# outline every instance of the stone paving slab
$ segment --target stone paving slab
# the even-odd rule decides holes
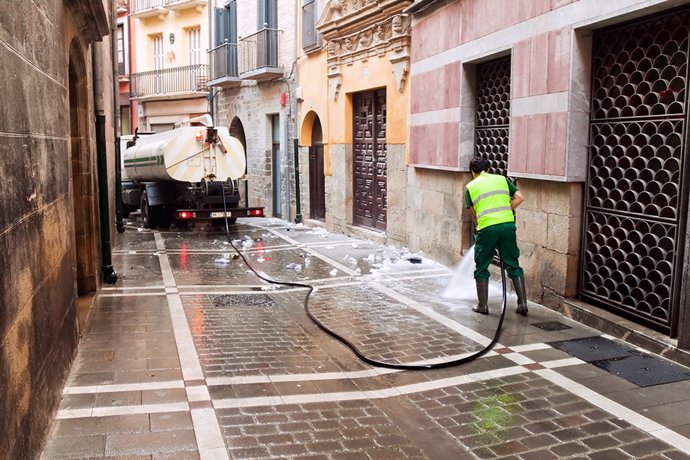
[[[126,275],[117,287],[104,289],[97,298],[42,458],[307,459],[503,458],[508,459],[597,458],[690,459],[690,387],[684,382],[641,388],[549,346],[547,342],[600,335],[598,331],[580,325],[538,305],[531,305],[527,319],[509,310],[499,343],[491,352],[463,366],[417,372],[404,372],[372,368],[358,361],[349,350],[316,327],[303,312],[301,291],[260,291],[265,286],[230,262],[228,267],[215,266],[213,260],[229,250],[218,233],[129,231],[116,240],[117,272]],[[244,249],[252,261],[266,254],[281,255],[261,263],[267,273],[281,274],[288,259],[310,257],[314,268],[289,275],[315,281],[314,311],[374,355],[404,362],[462,353],[488,341],[496,328],[498,308],[487,318],[470,313],[471,301],[448,300],[439,296],[452,273],[434,263],[411,264],[400,258],[404,252],[269,219],[240,221],[231,237],[253,242]],[[571,328],[549,332],[533,325],[550,321],[562,322]],[[376,267],[376,254],[384,254],[389,263]]]

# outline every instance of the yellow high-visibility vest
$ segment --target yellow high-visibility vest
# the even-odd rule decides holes
[[[477,231],[489,226],[509,222],[514,222],[514,215],[510,205],[511,199],[507,180],[504,176],[491,174],[483,172],[473,180],[469,182],[467,186],[474,209],[477,216]]]

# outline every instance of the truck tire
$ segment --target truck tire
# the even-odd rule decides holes
[[[148,198],[145,190],[142,194],[140,204],[142,224],[144,226],[142,227],[151,229],[156,228],[158,221],[157,217],[158,211],[157,207],[153,207],[149,206]]]

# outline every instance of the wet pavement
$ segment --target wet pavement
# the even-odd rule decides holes
[[[515,298],[511,296],[501,338],[493,350],[468,364],[436,370],[402,371],[372,367],[359,360],[349,349],[322,331],[306,315],[302,305],[306,290],[266,283],[254,275],[235,253],[223,232],[149,231],[130,224],[126,232],[115,236],[113,264],[120,278],[116,286],[102,289],[90,317],[42,458],[213,459],[444,459],[485,458],[526,459],[573,458],[616,459],[690,459],[690,369],[672,365],[670,383],[638,385],[609,361],[576,357],[557,343],[603,335],[533,303],[527,318],[514,314]],[[310,311],[329,328],[349,339],[367,358],[398,364],[439,363],[469,355],[490,343],[499,319],[500,299],[492,296],[488,318],[471,313],[472,301],[441,297],[454,272],[420,255],[277,220],[241,220],[231,228],[231,237],[250,263],[263,275],[277,280],[307,282],[316,288],[309,301]],[[645,357],[641,350],[632,350],[614,359]],[[615,345],[614,338],[603,336],[603,344]],[[410,256],[421,256],[421,263],[410,263]],[[468,297],[475,295],[470,283]]]

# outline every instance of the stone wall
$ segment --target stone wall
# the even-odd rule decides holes
[[[246,80],[240,87],[226,89],[217,97],[216,124],[229,127],[235,117],[239,118],[244,128],[246,143],[249,192],[249,206],[264,206],[267,217],[274,215],[272,195],[273,191],[272,178],[272,149],[271,115],[279,115],[280,119],[281,191],[282,215],[287,218],[289,208],[294,209],[295,200],[293,167],[294,157],[292,140],[295,136],[293,123],[289,113],[289,106],[282,107],[280,103],[281,94],[289,89],[283,81],[275,81],[258,83]]]
[[[98,236],[94,111],[90,51],[86,45],[108,33],[106,10],[100,1],[85,1],[73,9],[58,0],[30,3],[20,0],[5,0],[0,7],[0,77],[4,83],[3,101],[0,105],[0,277],[0,450],[0,457],[11,459],[37,458],[59,402],[63,385],[76,350],[78,335],[77,313],[75,304],[79,267],[88,279],[97,280],[100,264],[97,240]],[[75,205],[90,216],[91,260],[81,263],[77,257],[80,242],[75,234]],[[92,186],[84,196],[74,194],[74,182]],[[108,107],[112,107],[112,87],[103,94]],[[70,91],[77,88],[80,94],[70,103]],[[73,177],[75,166],[80,167],[81,177]],[[68,62],[73,62],[74,73],[69,71]],[[111,123],[109,138],[112,144],[113,134]],[[75,158],[74,151],[84,154]]]
[[[437,171],[421,168],[409,168],[407,193],[406,236],[407,246],[414,251],[421,251],[431,258],[449,266],[454,265],[460,258],[463,250],[470,246],[470,215],[464,206],[464,190],[470,174],[445,171]]]

